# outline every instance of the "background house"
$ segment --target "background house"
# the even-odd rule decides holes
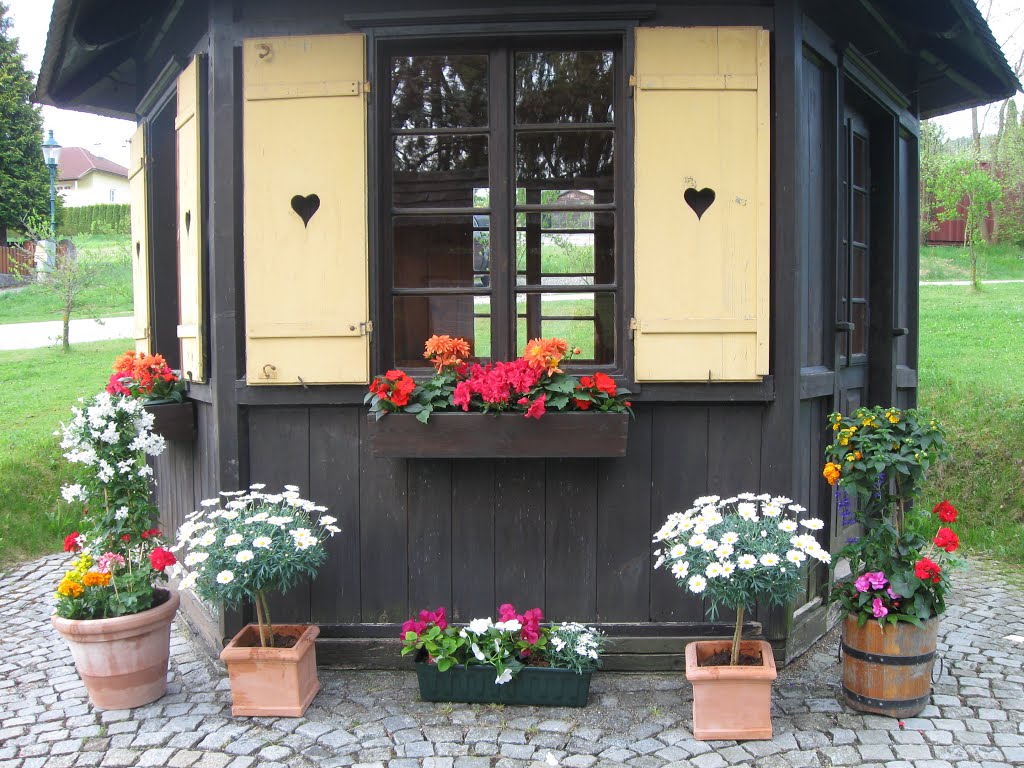
[[[500,601],[542,607],[549,618],[601,623],[616,640],[609,669],[679,668],[687,639],[728,632],[729,616],[707,622],[702,602],[653,569],[652,533],[700,494],[785,493],[829,521],[820,542],[835,552],[850,535],[820,474],[828,413],[874,403],[914,406],[917,397],[919,120],[1007,96],[1020,87],[972,0],[748,0],[511,4],[497,0],[454,0],[427,8],[409,0],[160,0],[56,0],[37,96],[46,103],[138,120],[130,152],[137,346],[160,352],[186,373],[196,413],[195,439],[175,442],[156,464],[164,530],[173,530],[202,499],[255,482],[298,485],[340,520],[322,572],[272,605],[274,619],[318,622],[320,661],[371,666],[393,663],[399,623],[419,608],[445,605],[455,620],[491,615]],[[584,372],[602,369],[636,394],[626,457],[566,458],[555,439],[544,458],[508,457],[498,446],[474,459],[441,459],[421,440],[419,454],[375,456],[363,399],[372,372],[422,365],[422,341],[434,332],[467,335],[480,359],[514,357],[528,335],[579,334]],[[817,568],[790,609],[756,612],[750,619],[784,661],[800,652],[827,628],[827,573]],[[185,608],[214,646],[235,633],[246,615]],[[570,241],[578,259],[567,269],[556,236]]]
[[[99,204],[125,204],[130,202],[128,176],[128,169],[108,159],[96,156],[88,150],[80,147],[65,147],[60,151],[56,185],[57,192],[62,198],[65,207],[76,207]]]

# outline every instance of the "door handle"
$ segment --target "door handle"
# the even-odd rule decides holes
[[[852,332],[855,328],[855,324],[851,322],[835,322],[835,330],[839,331]]]
[[[900,327],[898,328],[894,328],[892,333],[894,337],[906,336],[909,335],[909,329],[905,327]]]

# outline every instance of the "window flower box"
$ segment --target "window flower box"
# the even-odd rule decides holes
[[[495,683],[495,669],[490,666],[472,666],[456,665],[441,673],[436,665],[420,659],[415,666],[422,700],[436,702],[490,703],[524,705],[582,707],[587,705],[592,671],[577,672],[571,669],[544,667],[525,667],[510,681],[500,685]]]
[[[540,419],[524,418],[522,413],[435,412],[426,425],[410,414],[391,413],[379,419],[369,414],[367,421],[368,436],[373,454],[380,457],[405,458],[467,458],[622,457],[626,453],[629,417],[626,413],[549,412]]]
[[[188,400],[178,402],[166,400],[164,401],[150,401],[145,403],[145,409],[154,415],[154,422],[152,431],[161,435],[168,440],[191,441],[195,438],[196,433],[194,401]]]

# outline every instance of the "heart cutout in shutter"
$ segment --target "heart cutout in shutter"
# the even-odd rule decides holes
[[[295,213],[304,221],[304,227],[308,226],[308,222],[318,210],[320,206],[320,198],[315,194],[311,194],[306,196],[296,195],[291,199],[291,206]]]
[[[704,188],[699,191],[693,187],[689,187],[684,192],[684,200],[694,212],[699,220],[707,209],[712,205],[716,198],[716,194],[712,188]]]
[[[186,211],[184,219],[186,234],[190,233],[190,229],[191,215],[190,211]]]

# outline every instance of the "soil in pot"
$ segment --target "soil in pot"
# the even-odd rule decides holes
[[[290,634],[285,634],[274,632],[273,637],[273,645],[267,645],[268,648],[273,647],[273,648],[286,649],[294,647],[298,641],[298,637]],[[249,633],[241,637],[235,647],[264,647],[260,641],[259,632],[255,633]]]
[[[712,654],[702,659],[698,658],[698,666],[702,667],[721,666],[731,666],[730,662],[731,658],[731,650],[724,650]],[[738,662],[737,666],[761,666],[763,659],[760,651],[754,654],[741,652],[738,658]]]

